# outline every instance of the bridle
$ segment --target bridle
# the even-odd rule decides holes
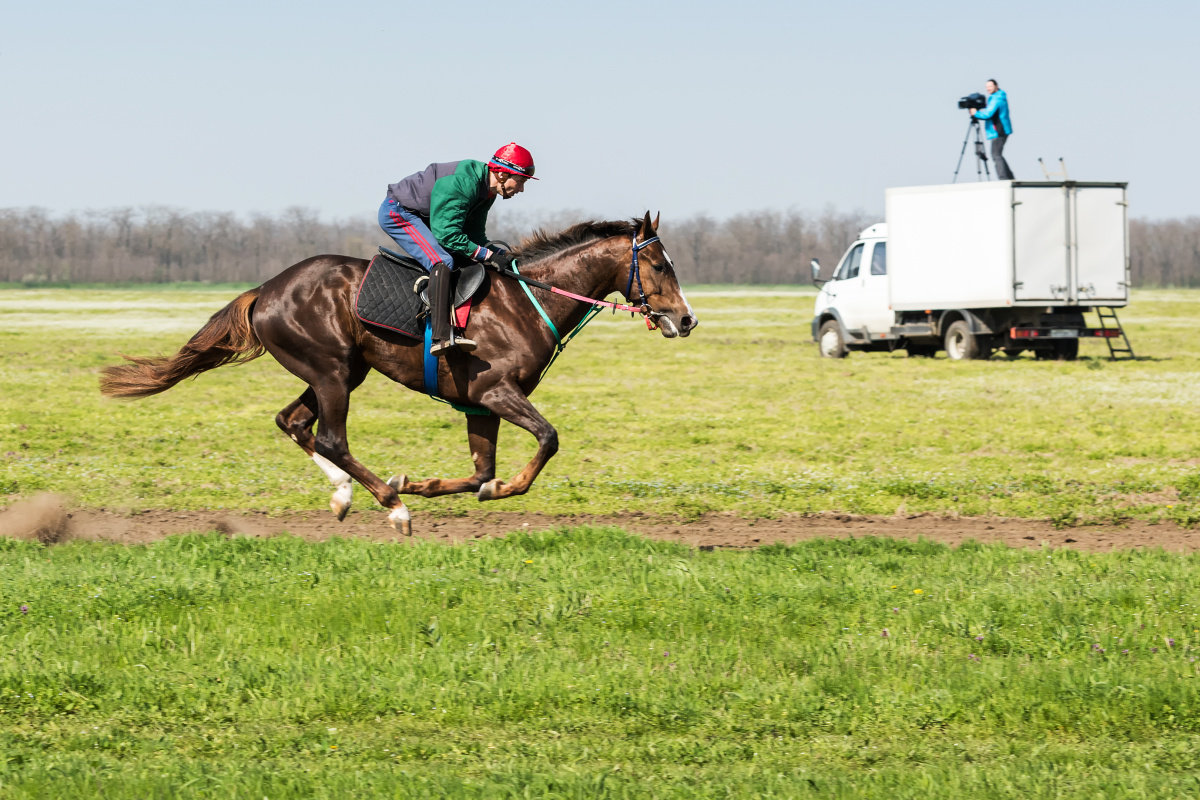
[[[625,296],[631,302],[635,302],[631,291],[636,280],[638,295],[637,303],[641,311],[647,318],[648,325],[652,314],[657,313],[650,310],[642,284],[640,273],[639,252],[650,245],[660,241],[658,236],[651,237],[640,243],[637,240],[637,232],[632,237],[631,258],[631,266]]]
[[[658,329],[657,318],[668,316],[665,312],[658,312],[650,308],[643,286],[640,274],[639,251],[661,240],[657,235],[639,242],[635,232],[631,245],[631,265],[625,295],[628,300],[637,305],[629,305],[586,297],[521,275],[517,270],[515,261],[511,271],[500,269],[500,273],[518,280],[543,319],[555,334],[556,339],[565,344],[554,325],[527,287],[531,285],[593,306],[592,312],[584,319],[585,323],[602,308],[610,308],[614,311],[625,311],[642,314],[650,331]],[[638,296],[634,299],[631,291],[636,281]]]
[[[632,240],[630,273],[625,294],[627,299],[635,303],[631,293],[635,280],[638,291],[638,310],[644,315],[648,330],[652,331],[660,328],[657,319],[668,315],[664,312],[653,311],[650,307],[642,285],[638,252],[650,245],[660,241],[658,236],[651,237],[639,243],[635,232]]]
[[[626,298],[632,302],[631,292],[635,280],[638,288],[638,305],[629,305],[586,297],[519,274],[516,261],[512,263],[511,269],[495,268],[501,274],[517,280],[535,309],[553,334],[555,341],[555,351],[543,371],[543,376],[575,335],[604,308],[642,314],[650,332],[659,328],[656,318],[666,316],[665,312],[656,312],[650,308],[642,285],[638,255],[639,251],[660,240],[655,236],[638,243],[636,232],[633,236],[630,275],[625,294]],[[530,285],[592,306],[575,328],[563,336],[548,314],[530,290]]]

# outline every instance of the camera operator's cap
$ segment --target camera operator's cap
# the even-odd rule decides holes
[[[538,180],[534,175],[535,167],[532,155],[527,149],[515,143],[510,143],[498,149],[489,162],[489,168],[493,170],[525,177],[529,179]]]

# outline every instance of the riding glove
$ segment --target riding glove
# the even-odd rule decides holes
[[[495,250],[492,254],[484,263],[499,269],[511,271],[513,262],[516,260],[509,252],[502,250]]]

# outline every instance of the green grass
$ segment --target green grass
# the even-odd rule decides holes
[[[1050,518],[1064,525],[1137,519],[1169,519],[1191,526],[1200,521],[1200,466],[1195,445],[1200,432],[1200,333],[1196,327],[1200,291],[1138,292],[1122,315],[1141,361],[1109,362],[1102,342],[1085,342],[1079,362],[1004,361],[957,363],[884,354],[855,354],[843,361],[821,360],[810,340],[811,293],[784,289],[700,287],[689,294],[702,324],[688,340],[665,341],[628,317],[603,315],[575,340],[532,399],[559,430],[562,448],[529,494],[488,508],[563,513],[603,513],[624,509],[690,516],[725,509],[749,515],[826,511],[890,514],[900,509]],[[66,493],[82,504],[123,509],[167,508],[284,511],[324,508],[329,489],[322,474],[274,426],[273,417],[303,386],[269,358],[209,373],[157,397],[129,403],[99,397],[96,373],[121,353],[171,353],[217,309],[237,294],[237,288],[133,289],[49,289],[0,291],[0,490],[15,498],[49,490]],[[472,471],[461,414],[375,375],[354,395],[349,430],[354,453],[383,477],[402,471],[414,478],[463,476]],[[500,437],[499,475],[510,477],[533,455],[533,440],[507,424]],[[413,500],[416,514],[458,514],[481,507],[472,497]],[[360,508],[372,501],[360,490]]]
[[[1199,558],[1148,552],[1092,554],[877,540],[817,541],[750,552],[706,552],[634,538],[614,529],[587,528],[523,534],[452,547],[337,540],[312,545],[290,537],[256,540],[192,534],[137,548],[78,542],[56,547],[0,540],[0,797],[335,797],[780,797],[1186,797],[1200,791]]]
[[[750,552],[702,552],[602,528],[572,528],[452,545],[230,538],[201,532],[135,548],[77,541],[54,547],[0,538],[0,798],[234,798],[454,797],[665,798],[1193,797],[1200,791],[1200,558],[1150,551],[1095,554],[865,539],[777,545]],[[1139,292],[1124,318],[1142,361],[1111,364],[1091,342],[1079,362],[954,363],[875,354],[822,362],[809,341],[810,294],[706,287],[690,295],[703,324],[688,341],[664,342],[627,318],[603,316],[574,342],[534,400],[559,429],[564,448],[529,495],[489,507],[548,512],[640,510],[658,513],[943,510],[1052,518],[1065,525],[1136,518],[1200,521],[1197,292]],[[0,490],[8,502],[52,489],[93,507],[321,511],[330,487],[271,420],[303,387],[269,360],[223,369],[144,402],[122,403],[99,398],[96,373],[119,353],[172,352],[238,289],[133,289],[0,290]],[[376,376],[355,395],[350,441],[360,457],[383,474],[462,475],[470,468],[461,416]],[[517,471],[534,449],[527,435],[509,428],[501,436],[501,475]],[[417,516],[482,508],[464,498],[414,501]]]

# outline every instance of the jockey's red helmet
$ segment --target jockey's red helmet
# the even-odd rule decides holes
[[[537,180],[534,176],[535,168],[532,156],[527,149],[515,143],[509,143],[498,149],[489,162],[489,169]]]

